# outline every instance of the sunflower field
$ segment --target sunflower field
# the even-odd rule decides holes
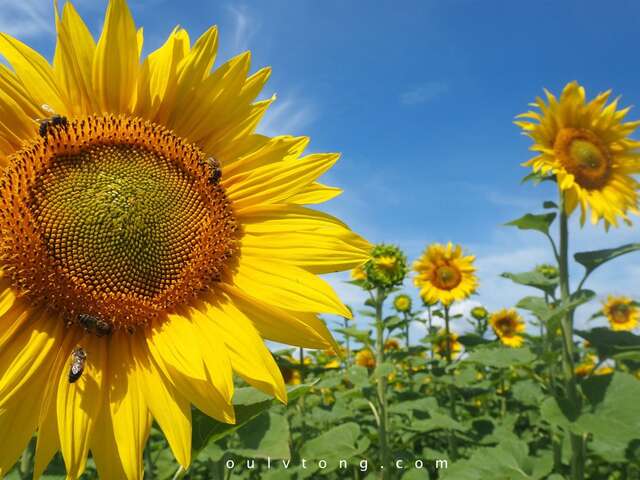
[[[251,73],[248,51],[214,69],[219,34],[213,26],[193,42],[186,30],[177,26],[159,49],[143,56],[144,31],[137,26],[125,0],[109,0],[102,31],[96,40],[72,3],[54,4],[57,41],[52,61],[13,36],[0,32],[0,37],[0,137],[0,478],[11,480],[43,479],[170,480],[277,479],[640,480],[640,334],[640,299],[590,289],[591,274],[627,260],[640,244],[616,242],[616,229],[628,226],[639,213],[640,142],[632,138],[639,124],[609,91],[592,96],[575,80],[558,93],[547,91],[514,119],[513,133],[527,136],[533,157],[524,162],[523,196],[542,183],[555,193],[538,208],[502,225],[545,240],[548,256],[532,259],[528,271],[503,271],[502,278],[530,291],[516,303],[492,310],[483,306],[478,258],[456,241],[423,244],[422,255],[409,259],[390,234],[387,243],[372,244],[319,206],[342,192],[318,181],[339,159],[336,153],[304,154],[309,138],[257,134],[260,121],[275,98],[259,99],[271,68]],[[576,227],[608,231],[611,248],[572,253]],[[346,306],[322,275],[341,273],[365,301]],[[473,308],[461,308],[473,297]]]

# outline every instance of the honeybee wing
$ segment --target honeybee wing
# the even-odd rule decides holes
[[[44,112],[49,116],[52,116],[56,114],[55,110],[47,104],[42,104],[40,108]]]

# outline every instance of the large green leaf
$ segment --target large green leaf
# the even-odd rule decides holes
[[[603,264],[622,255],[640,250],[640,243],[634,243],[621,246],[617,248],[575,253],[574,257],[576,261],[585,267],[587,275]]]
[[[507,368],[514,365],[524,365],[529,364],[535,361],[536,357],[528,347],[515,348],[495,347],[480,347],[470,353],[464,362],[472,362],[481,364],[487,366],[498,368]]]
[[[231,452],[241,456],[252,458],[274,458],[279,459],[286,458],[290,458],[289,439],[289,425],[285,417],[270,411],[261,414],[253,420],[246,424],[237,431],[240,445],[229,450]]]
[[[253,388],[237,388],[234,397],[234,405],[236,416],[236,424],[226,424],[213,419],[196,410],[193,411],[192,424],[192,440],[193,458],[197,458],[199,454],[210,442],[214,442],[236,431],[267,410],[278,402],[271,397]],[[308,392],[312,385],[299,385],[288,391],[289,403]]]
[[[468,460],[462,460],[450,465],[447,470],[441,470],[440,474],[443,479],[460,480],[483,480],[487,479],[506,480],[535,480],[545,478],[551,471],[553,462],[549,451],[542,456],[531,456],[527,443],[520,441],[506,441],[492,448],[481,448],[476,450]]]
[[[550,316],[551,309],[544,297],[528,296],[521,299],[516,305],[516,307],[521,309],[530,311],[540,319],[544,320]]]
[[[536,271],[530,271],[532,272],[514,273],[506,272],[501,274],[502,277],[507,278],[518,284],[533,287],[541,290],[549,295],[553,294],[558,284],[557,279],[550,279],[546,277],[541,273]]]
[[[627,331],[613,331],[604,327],[599,327],[588,331],[580,330],[575,330],[577,335],[589,341],[594,348],[603,356],[611,357],[640,351],[640,336]]]
[[[517,219],[505,224],[507,226],[514,226],[522,230],[533,230],[538,231],[544,234],[548,234],[550,227],[557,215],[554,211],[553,213],[539,214],[527,214]]]
[[[370,335],[372,330],[361,330],[354,327],[349,327],[345,328],[336,328],[335,331],[356,339],[358,341],[365,344],[369,344],[371,340]]]

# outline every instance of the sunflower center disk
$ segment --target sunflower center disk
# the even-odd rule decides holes
[[[594,133],[584,129],[564,128],[559,133],[555,141],[554,150],[566,169],[575,176],[577,183],[581,186],[588,189],[600,189],[608,179],[611,168],[611,161],[609,152]]]
[[[7,212],[2,218],[3,227],[24,226],[25,237],[8,238],[3,256],[15,283],[29,295],[62,312],[68,320],[74,322],[88,315],[116,327],[130,328],[142,324],[192,299],[218,279],[235,250],[235,222],[223,189],[210,181],[207,163],[199,150],[161,127],[140,120],[108,116],[71,121],[67,128],[59,127],[17,154],[18,158],[3,185],[2,199]],[[16,183],[23,184],[25,189],[16,188]]]
[[[612,315],[614,323],[626,323],[629,318],[629,314],[630,308],[626,305],[617,305],[612,311]]]
[[[460,284],[462,278],[460,273],[457,269],[452,266],[448,265],[442,265],[435,270],[435,274],[433,279],[433,283],[439,288],[445,290],[450,290],[456,287]]]

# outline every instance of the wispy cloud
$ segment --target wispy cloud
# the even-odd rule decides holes
[[[400,102],[405,105],[412,105],[423,104],[432,101],[441,96],[449,92],[449,86],[445,82],[427,82],[413,87],[400,95]]]
[[[250,41],[259,29],[259,22],[250,12],[246,5],[239,4],[227,5],[227,11],[230,15],[233,28],[232,43],[233,55],[247,50],[250,45]]]
[[[296,135],[303,134],[306,127],[316,119],[316,109],[313,103],[295,94],[290,94],[285,98],[278,98],[267,112],[258,130],[261,133],[270,136],[288,134]]]
[[[52,3],[39,0],[24,0],[17,2],[13,0],[0,0],[0,31],[14,36],[23,38],[28,37],[33,37],[45,34],[51,34],[54,30],[52,18]]]

